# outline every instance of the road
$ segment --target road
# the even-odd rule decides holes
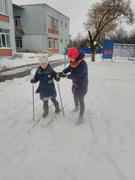
[[[24,77],[31,74],[31,70],[34,68],[36,68],[40,65],[39,64],[36,64],[32,65],[28,65],[15,68],[8,70],[6,70],[2,72],[0,72],[0,82],[4,82],[6,80],[10,80],[14,78],[17,78]],[[57,67],[55,66],[61,65],[63,64],[63,60],[61,60],[55,61],[57,60],[49,62],[52,66],[53,67]]]

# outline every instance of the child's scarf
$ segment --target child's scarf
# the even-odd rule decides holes
[[[73,62],[69,61],[69,65],[74,68],[78,66],[83,60],[82,58],[81,60],[80,60]]]

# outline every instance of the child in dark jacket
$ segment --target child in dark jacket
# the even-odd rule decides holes
[[[88,69],[86,61],[83,59],[85,55],[85,53],[84,52],[79,50],[75,47],[72,47],[67,53],[68,58],[70,59],[69,64],[69,66],[61,72],[59,73],[59,77],[67,77],[67,78],[72,80],[72,91],[74,99],[75,109],[72,111],[75,112],[79,111],[79,116],[77,124],[83,123],[83,116],[85,108],[84,97],[86,95],[88,86]],[[80,112],[79,110],[80,107]],[[68,73],[70,74],[67,74]]]
[[[39,86],[38,91],[39,89],[40,98],[43,102],[43,106],[44,112],[43,116],[44,118],[48,115],[49,109],[48,102],[49,98],[53,103],[55,107],[55,113],[59,113],[60,111],[59,104],[57,100],[56,101],[56,96],[57,96],[55,87],[53,79],[56,79],[54,80],[59,81],[60,79],[57,75],[57,73],[53,70],[52,66],[48,63],[48,57],[46,56],[41,56],[43,57],[39,57],[39,61],[40,65],[36,71],[36,72],[33,79],[31,79],[31,83],[35,83],[39,81]]]

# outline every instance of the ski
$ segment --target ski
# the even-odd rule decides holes
[[[55,114],[52,118],[51,117],[45,125],[41,124],[41,127],[45,128],[46,127],[52,123],[55,118],[57,118],[58,114],[59,115],[62,110],[61,108],[59,112],[59,113]]]
[[[56,117],[56,115],[50,119],[47,123],[48,124],[43,125],[42,123],[41,126],[42,128],[46,128],[47,126],[51,124]]]
[[[42,113],[42,114],[38,119],[28,131],[29,134],[33,128],[39,123],[42,118],[44,113]]]
[[[44,113],[44,111],[38,119],[28,131],[29,134],[33,128],[39,123],[43,116]],[[52,103],[49,107],[50,110],[52,107]]]
[[[50,119],[48,121],[46,124],[47,125],[41,125],[41,127],[45,128],[46,127],[53,122],[54,118],[55,119],[59,113],[57,114],[56,114]],[[42,114],[38,119],[28,131],[29,134],[33,128],[39,123],[42,118],[44,113],[42,113]],[[65,107],[65,106],[69,105],[67,103],[61,110],[60,108],[60,113]],[[48,119],[48,117],[44,118],[47,119]]]
[[[48,127],[54,120],[54,119],[58,118],[57,117],[60,113],[68,104],[66,104],[66,106],[65,104],[61,110],[60,108],[60,112],[56,114],[51,118],[49,120],[45,125],[41,124],[41,127],[44,128]],[[65,114],[62,115],[65,116]]]

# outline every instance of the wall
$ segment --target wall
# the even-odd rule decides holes
[[[47,41],[47,36],[45,35],[27,35],[23,36],[23,46],[25,47],[25,51],[38,52],[43,53],[48,52],[47,46],[46,43],[48,40]]]
[[[10,38],[10,47],[0,47],[0,56],[10,56],[14,55],[16,51],[15,44],[15,38],[14,29],[13,16],[12,1],[13,0],[5,0],[6,2],[7,14],[4,14],[0,12],[0,28],[10,30],[9,32]]]
[[[18,11],[14,11],[14,15],[17,16],[21,16],[21,21],[24,33],[24,35],[22,35],[23,45],[23,50],[26,51],[45,52],[51,52],[56,53],[58,52],[63,53],[64,49],[65,46],[66,48],[69,42],[69,18],[65,16],[59,12],[49,6],[45,4],[38,4],[34,5],[26,5],[20,6],[24,9],[21,12],[18,8]],[[48,15],[57,19],[58,19],[60,23],[61,20],[66,21],[68,28],[57,32],[51,31],[48,30]],[[59,43],[59,47],[58,48],[60,49],[49,49],[48,46],[48,38],[52,38],[54,42],[54,39],[58,39]],[[61,41],[61,39],[63,39],[63,43],[60,43]],[[58,29],[60,29],[60,24],[59,22],[59,27]]]

